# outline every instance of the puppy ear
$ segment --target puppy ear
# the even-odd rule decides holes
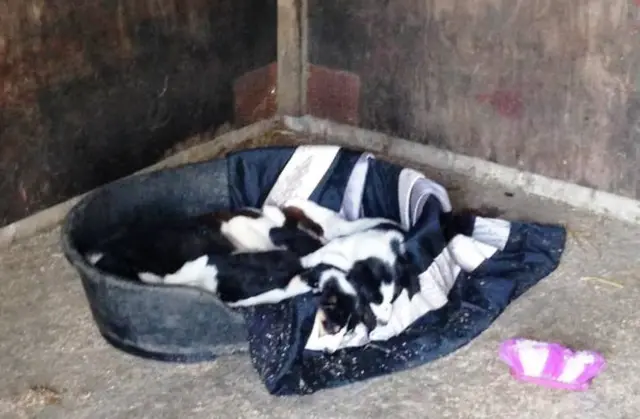
[[[324,237],[324,231],[320,225],[311,219],[299,208],[292,206],[288,206],[282,209],[282,211],[286,218],[286,223],[291,226],[301,227],[306,229],[310,231],[314,234],[320,237]]]
[[[357,294],[362,303],[372,302],[377,303],[381,302],[382,295],[380,294],[379,289],[380,279],[376,272],[372,269],[371,264],[366,261],[360,261],[355,263],[347,275],[347,280],[356,287]]]
[[[224,222],[228,221],[236,216],[236,214],[229,210],[220,210],[202,215],[198,217],[198,218],[204,221],[205,220]]]
[[[368,261],[369,263],[367,264],[372,276],[378,280],[382,283],[387,283],[391,282],[395,280],[394,273],[386,264],[381,262],[375,261]]]
[[[220,212],[208,213],[199,215],[194,217],[195,221],[211,229],[218,231],[221,227],[222,223],[227,221],[233,217],[230,211],[221,211]]]
[[[319,289],[320,274],[323,270],[323,268],[319,266],[315,266],[306,270],[299,274],[301,278],[307,285],[313,289],[313,294],[319,294],[322,290]]]

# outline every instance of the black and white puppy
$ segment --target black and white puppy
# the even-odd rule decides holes
[[[257,252],[289,249],[300,257],[318,249],[324,243],[318,234],[319,228],[294,209],[284,210],[271,206],[266,206],[262,209],[246,208],[235,211],[218,211],[162,225],[129,225],[90,251],[86,255],[87,260],[100,269],[125,278],[138,279],[147,282],[159,282],[158,278],[178,272],[186,264],[197,260],[204,255],[213,255],[222,256],[240,252]],[[189,269],[181,272],[193,272]]]
[[[287,200],[284,207],[295,208],[301,216],[315,225],[317,230],[321,232],[322,237],[327,241],[361,232],[381,226],[386,226],[404,231],[400,224],[388,219],[377,217],[370,217],[353,220],[347,220],[343,218],[336,212],[320,205],[312,201],[298,198]]]
[[[216,217],[223,220],[220,229],[221,234],[233,243],[237,251],[248,252],[262,251],[280,249],[287,249],[295,252],[300,255],[307,254],[318,249],[323,243],[322,233],[319,227],[300,212],[294,208],[281,208],[267,204],[262,209],[246,208],[238,212],[221,215],[216,213]]]
[[[379,325],[386,325],[391,319],[392,304],[405,286],[406,277],[409,273],[401,259],[390,265],[375,257],[356,262],[348,273],[337,269],[327,270],[324,274],[327,279],[321,287],[319,307],[322,312],[322,324],[327,334],[337,334],[346,326],[346,333],[354,330],[357,325],[361,323],[370,331],[374,329]]]
[[[320,295],[319,306],[324,318],[323,325],[327,334],[336,333],[346,327],[348,332],[359,323],[363,323],[370,331],[378,324],[386,324],[391,320],[393,304],[401,282],[399,275],[403,272],[399,267],[403,249],[404,232],[392,225],[380,223],[377,227],[370,227],[366,230],[332,240],[316,252],[302,258],[301,265],[312,272],[320,270],[318,277],[317,291]]]
[[[327,265],[313,269],[311,276],[316,275],[318,285],[315,292],[319,294],[318,305],[318,314],[322,328],[322,334],[335,335],[343,331],[348,332],[354,330],[358,324],[362,324],[369,330],[373,330],[379,323],[368,302],[376,299],[372,294],[378,291],[378,287],[366,287],[356,281],[350,280],[351,272],[347,273],[332,266]]]
[[[85,254],[86,259],[92,264],[101,270],[125,278],[138,279],[140,274],[146,272],[154,272],[162,275],[174,272],[181,268],[186,261],[193,260],[206,253],[229,254],[237,250],[236,246],[220,232],[223,221],[209,214],[182,220],[178,220],[160,225],[133,224],[124,227]]]
[[[273,304],[312,291],[312,287],[300,276],[304,270],[297,255],[289,250],[271,250],[258,252],[239,252],[226,255],[204,255],[186,263],[174,273],[163,276],[146,273],[140,277],[143,282],[170,285],[182,285],[196,287],[216,294],[222,302],[231,307],[245,307],[266,304]]]
[[[414,283],[417,277],[412,281],[412,273],[404,254],[405,231],[398,223],[382,218],[366,218],[350,221],[342,219],[338,214],[311,201],[291,200],[286,205],[294,206],[321,227],[327,244],[317,251],[302,258],[302,264],[317,281],[316,291],[319,295],[319,314],[322,318],[322,324],[326,334],[337,334],[345,328],[349,331],[353,330],[357,324],[362,323],[370,331],[379,324],[385,324],[391,319],[393,302],[402,288]]]
[[[301,264],[300,257],[319,249],[323,243],[320,228],[295,208],[285,208],[281,209],[271,206],[265,206],[262,210],[254,209],[245,209],[238,213],[215,215],[224,220],[219,231],[232,242],[236,250],[228,254],[210,252],[188,261],[178,270],[170,274],[162,276],[146,272],[138,275],[143,282],[193,286],[215,293],[221,301],[231,307],[245,307],[266,304],[273,304],[308,292],[313,289],[301,275],[305,270]]]

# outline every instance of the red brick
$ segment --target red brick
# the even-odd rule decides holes
[[[310,65],[310,71],[307,87],[307,113],[320,118],[332,120],[336,122],[354,125],[359,125],[359,117],[360,79],[356,74],[345,71],[336,70],[321,66]]]
[[[323,66],[310,65],[307,89],[307,114],[345,124],[358,125],[359,119],[360,78],[356,74],[345,71],[331,69]],[[277,67],[274,62],[264,67],[259,68],[243,75],[234,81],[235,122],[241,126],[274,116],[277,111]]]
[[[277,110],[276,92],[277,78],[277,65],[273,63],[244,74],[235,80],[233,88],[234,92],[235,123],[239,125],[246,125],[273,116]]]

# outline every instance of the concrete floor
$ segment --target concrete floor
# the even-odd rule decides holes
[[[237,355],[198,365],[173,365],[138,359],[113,349],[102,340],[92,322],[80,282],[60,252],[57,230],[16,244],[0,256],[0,418],[208,418],[337,418],[360,417],[452,418],[631,419],[640,418],[640,356],[636,350],[640,345],[640,318],[637,303],[640,296],[639,250],[640,228],[574,211],[520,193],[439,173],[429,173],[450,188],[455,201],[465,200],[473,204],[490,203],[506,211],[504,218],[566,223],[571,232],[562,267],[515,303],[483,335],[453,355],[413,370],[303,397],[277,398],[268,395],[251,367],[248,356]],[[588,392],[577,393],[549,390],[514,381],[497,357],[497,347],[503,339],[520,335],[540,339],[553,339],[575,347],[602,350],[610,364]],[[596,276],[614,283],[583,279]]]

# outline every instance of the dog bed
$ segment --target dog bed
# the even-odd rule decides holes
[[[263,147],[232,153],[222,159],[127,178],[104,187],[82,200],[68,215],[61,234],[65,254],[80,275],[95,320],[102,335],[114,346],[140,356],[180,362],[207,360],[248,347],[252,363],[270,393],[278,395],[305,394],[421,365],[455,351],[486,329],[510,303],[556,269],[564,249],[566,230],[560,226],[515,222],[477,216],[455,218],[446,189],[416,171],[377,159],[370,154],[333,146]],[[344,340],[327,352],[328,342],[318,334],[316,318],[317,300],[309,293],[278,303],[232,311],[219,302],[213,294],[187,287],[146,285],[98,271],[81,256],[88,247],[125,223],[161,223],[174,217],[183,217],[211,211],[283,203],[292,198],[309,199],[351,220],[363,217],[384,217],[401,223],[411,233],[407,248],[420,268],[420,293],[412,298],[402,293],[393,304],[393,318],[384,328],[376,328],[370,335]],[[444,231],[453,225],[459,233],[449,240]]]

